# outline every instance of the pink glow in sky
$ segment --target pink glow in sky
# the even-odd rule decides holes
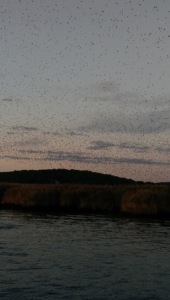
[[[169,57],[170,41],[170,0],[109,0],[90,0],[86,1],[76,0],[37,0],[33,1],[21,0],[2,0],[0,8],[0,57],[1,61],[0,76],[0,171],[28,169],[63,168],[84,169],[145,181],[170,181],[170,87],[169,83],[170,73],[170,61]]]

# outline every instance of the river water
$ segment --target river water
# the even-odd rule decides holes
[[[31,299],[68,299],[101,300],[114,299],[119,300],[156,299],[170,299],[170,220],[166,219],[162,220],[129,218],[119,218],[103,215],[68,215],[41,214],[9,210],[0,210],[0,299],[10,300]]]

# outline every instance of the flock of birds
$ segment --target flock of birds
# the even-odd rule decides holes
[[[96,0],[85,1],[79,0],[61,0],[57,1],[49,0],[2,0],[0,4],[0,56],[1,60],[0,77],[1,94],[0,99],[0,144],[1,152],[0,159],[1,171],[12,168],[26,169],[31,168],[69,168],[88,169],[139,180],[168,181],[170,161],[170,155],[169,128],[170,124],[169,59],[170,33],[170,4],[168,0],[123,0],[117,1],[108,0],[104,1]]]

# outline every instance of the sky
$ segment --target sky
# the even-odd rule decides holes
[[[45,0],[1,0],[0,5],[0,156],[0,172],[7,171],[31,169],[53,169],[57,168],[87,170],[138,180],[155,182],[170,181],[170,52],[170,4],[169,0]]]

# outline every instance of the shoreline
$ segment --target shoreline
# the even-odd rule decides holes
[[[39,215],[43,214],[41,215],[47,214],[53,216],[63,216],[67,215],[76,216],[95,216],[93,215],[100,216],[111,217],[117,219],[115,218],[129,219],[158,220],[170,220],[170,213],[152,214],[141,213],[141,214],[130,213],[118,212],[111,212],[99,210],[94,211],[90,210],[74,210],[67,208],[56,210],[52,208],[34,207],[23,207],[14,205],[10,205],[6,206],[7,205],[3,205],[0,207],[0,211],[15,211],[19,213],[29,213]]]

